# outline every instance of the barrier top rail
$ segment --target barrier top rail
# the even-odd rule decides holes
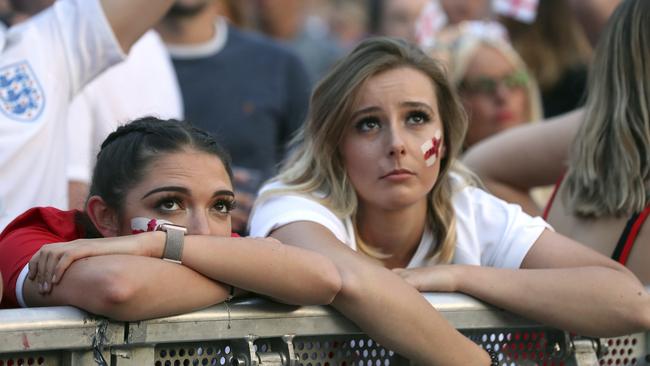
[[[202,310],[180,315],[137,322],[117,322],[94,316],[72,307],[56,307],[0,310],[0,366],[19,365],[95,365],[93,351],[99,340],[99,349],[113,359],[110,365],[223,365],[227,364],[250,365],[401,365],[400,358],[369,339],[356,326],[331,307],[323,306],[289,306],[258,298],[245,298],[227,304],[223,303]],[[570,339],[567,334],[494,307],[462,294],[435,293],[423,295],[450,323],[480,345],[500,351],[501,365],[616,365],[633,366],[650,365],[650,337],[644,334],[604,340]],[[205,352],[214,348],[221,356],[207,359]]]
[[[106,345],[191,341],[202,339],[225,339],[240,338],[252,333],[261,337],[277,337],[286,334],[306,335],[357,334],[361,332],[356,326],[332,308],[324,306],[309,306],[301,307],[285,305],[258,298],[248,298],[227,304],[220,304],[198,311],[180,315],[138,322],[125,323],[112,321],[108,324]],[[75,308],[63,306],[53,307],[0,310],[0,353],[46,350],[89,348],[92,344],[92,338],[102,319]],[[468,296],[460,294],[424,294],[428,301],[458,329],[538,327],[535,323],[485,304]]]

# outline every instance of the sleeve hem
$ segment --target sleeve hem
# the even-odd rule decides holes
[[[28,274],[29,270],[29,262],[23,268],[20,273],[16,282],[15,291],[16,299],[20,307],[24,308],[28,307],[24,299],[23,292],[23,286]]]
[[[288,224],[301,221],[312,222],[321,225],[331,232],[338,239],[343,242],[345,242],[345,238],[340,236],[345,234],[336,228],[336,224],[322,215],[307,211],[297,211],[289,213],[281,215],[275,216],[273,220],[265,224],[260,225],[260,229],[252,230],[251,233],[256,236],[268,236],[270,232]]]

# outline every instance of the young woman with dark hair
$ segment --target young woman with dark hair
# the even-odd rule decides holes
[[[119,320],[138,320],[186,312],[224,301],[237,288],[254,292],[291,304],[327,304],[340,289],[340,278],[332,262],[321,254],[284,245],[275,240],[231,237],[230,211],[235,203],[229,157],[210,135],[182,122],[148,117],[120,127],[106,139],[98,156],[85,211],[61,211],[51,207],[31,209],[14,220],[0,236],[0,268],[5,281],[2,307],[64,305],[71,305]]]

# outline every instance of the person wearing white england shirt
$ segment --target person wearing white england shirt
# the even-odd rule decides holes
[[[70,101],[87,83],[112,64],[122,61],[133,43],[164,14],[171,4],[171,0],[60,0],[48,9],[22,23],[7,29],[0,29],[0,229],[4,228],[12,219],[29,207],[44,206],[67,207],[66,154],[66,118]]]

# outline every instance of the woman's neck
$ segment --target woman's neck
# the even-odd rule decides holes
[[[387,268],[404,267],[409,263],[421,240],[426,224],[427,201],[422,199],[422,202],[399,210],[385,210],[374,207],[370,208],[360,205],[356,218],[356,228],[358,235],[363,241],[365,245],[378,252],[385,254],[386,258],[380,259]]]

